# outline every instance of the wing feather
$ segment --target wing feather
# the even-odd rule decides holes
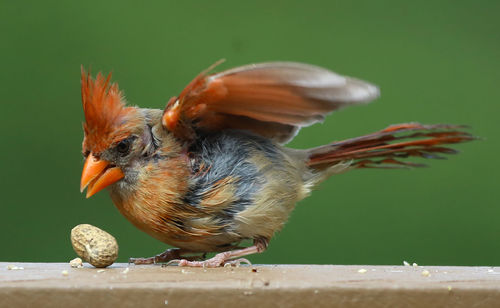
[[[185,136],[179,130],[186,129],[186,125],[192,126],[193,130],[201,129],[210,131],[224,129],[245,129],[283,143],[292,139],[300,128],[322,121],[327,114],[344,106],[372,101],[379,96],[379,88],[365,81],[339,75],[324,68],[306,64],[290,62],[269,62],[238,67],[210,75],[202,73],[191,82],[176,100],[167,106],[163,123],[168,129]],[[178,122],[183,122],[184,126],[177,127]]]

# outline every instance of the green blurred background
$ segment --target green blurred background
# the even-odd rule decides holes
[[[457,146],[463,153],[444,161],[430,161],[431,168],[414,170],[361,170],[333,177],[309,198],[299,204],[282,232],[276,235],[265,254],[249,257],[252,262],[264,263],[401,264],[403,260],[431,265],[500,265],[499,143],[500,19],[500,1],[152,1],[148,2],[96,1],[0,1],[0,77],[1,127],[0,176],[1,203],[0,230],[0,261],[68,261],[75,256],[69,241],[70,228],[81,223],[91,223],[113,233],[120,245],[120,262],[130,257],[149,256],[164,250],[165,245],[140,232],[118,213],[105,191],[87,200],[78,190],[82,164],[81,148],[83,115],[80,100],[79,77],[81,64],[93,71],[112,72],[132,105],[162,108],[170,96],[176,95],[199,72],[221,58],[227,59],[220,69],[261,61],[282,60],[299,61],[320,65],[341,73],[372,81],[382,88],[382,98],[370,105],[345,109],[330,116],[326,122],[303,130],[289,146],[299,148],[314,147],[331,141],[372,132],[393,123],[412,121],[468,124],[483,140]]]

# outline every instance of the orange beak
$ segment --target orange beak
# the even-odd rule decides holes
[[[97,158],[91,153],[87,158],[84,165],[82,173],[81,182],[80,188],[81,192],[88,186],[86,196],[88,198],[106,187],[116,182],[124,177],[122,170],[118,167],[110,167],[108,162],[101,160]]]

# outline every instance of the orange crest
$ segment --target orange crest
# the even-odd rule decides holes
[[[127,137],[132,131],[132,129],[137,122],[133,120],[132,114],[137,110],[133,107],[126,107],[122,93],[119,89],[118,84],[114,83],[110,85],[111,73],[106,78],[99,72],[94,80],[82,67],[81,78],[81,87],[82,103],[85,116],[85,121],[83,125],[85,135],[84,144],[84,148],[95,153],[99,153],[118,141]]]

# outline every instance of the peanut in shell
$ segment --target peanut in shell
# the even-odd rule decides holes
[[[98,268],[104,268],[114,263],[118,256],[118,245],[116,240],[113,236],[97,227],[87,224],[79,224],[71,230],[71,241],[74,251],[85,261]]]

